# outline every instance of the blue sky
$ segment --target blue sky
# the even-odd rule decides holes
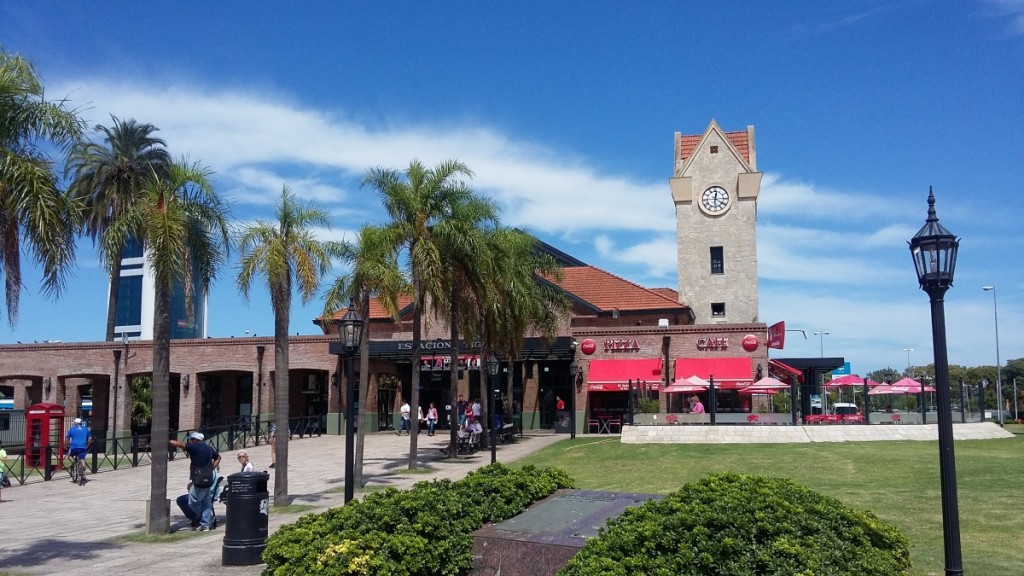
[[[674,132],[699,135],[713,118],[727,131],[756,126],[758,166],[764,174],[758,216],[761,321],[807,330],[808,340],[790,332],[786,348],[772,356],[845,356],[856,372],[907,365],[933,361],[928,298],[917,286],[906,242],[924,223],[928,186],[934,186],[941,223],[962,237],[956,280],[946,299],[950,362],[968,365],[995,364],[994,299],[981,286],[997,286],[1001,360],[1024,357],[1024,242],[1021,237],[1024,145],[1024,4],[1021,0],[776,2],[382,2],[376,3],[238,2],[12,2],[0,4],[0,45],[33,60],[52,98],[67,96],[91,123],[110,125],[110,114],[156,125],[173,154],[201,160],[216,172],[215,184],[241,222],[270,217],[283,183],[332,212],[334,225],[323,237],[351,237],[361,224],[384,221],[377,197],[357,184],[370,166],[403,168],[415,157],[429,164],[456,157],[475,170],[474,188],[500,203],[505,224],[518,226],[593,265],[648,287],[677,287],[673,207],[669,192]],[[55,302],[41,297],[37,271],[27,269],[18,325],[0,325],[0,342],[102,340],[107,287],[89,242],[83,242],[70,294]],[[234,262],[210,292],[210,336],[271,335],[270,297],[257,289],[247,304],[237,295]],[[290,331],[316,334],[312,320],[321,305],[295,303]]]

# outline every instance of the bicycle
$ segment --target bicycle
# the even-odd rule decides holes
[[[86,476],[87,471],[86,469],[85,456],[79,457],[77,456],[74,449],[69,454],[72,461],[69,471],[72,482],[81,486],[85,485],[87,481]],[[83,454],[88,454],[88,447],[83,450]]]

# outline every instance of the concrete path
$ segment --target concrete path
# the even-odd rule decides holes
[[[152,575],[259,574],[264,566],[228,567],[220,565],[224,532],[223,526],[207,533],[192,532],[173,500],[186,489],[188,470],[188,459],[177,458],[169,463],[168,482],[171,505],[171,531],[186,530],[188,536],[178,541],[162,543],[125,543],[121,537],[144,532],[150,481],[150,467],[131,468],[91,475],[87,486],[77,486],[63,473],[50,482],[32,483],[3,490],[0,505],[0,574]],[[417,482],[440,478],[459,479],[472,470],[490,463],[490,451],[480,451],[466,458],[444,459],[439,450],[448,439],[440,433],[436,437],[419,436],[418,462],[430,472],[406,473],[410,438],[389,433],[377,433],[366,436],[364,478],[369,487],[392,486],[405,489]],[[289,489],[294,504],[308,504],[318,511],[343,504],[344,466],[344,436],[326,436],[296,440],[290,444]],[[507,463],[564,438],[549,431],[533,431],[515,443],[498,445],[497,461]],[[281,525],[295,521],[301,513],[286,514],[270,512],[269,529],[272,534]],[[269,447],[247,449],[258,471],[269,465]],[[228,474],[237,471],[234,453],[223,453],[222,469]],[[214,506],[223,521],[226,514],[223,503]],[[273,494],[274,470],[271,474],[269,492]]]

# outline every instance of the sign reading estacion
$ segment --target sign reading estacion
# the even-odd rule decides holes
[[[703,337],[697,339],[696,345],[698,350],[725,350],[729,348],[729,341],[728,337]]]

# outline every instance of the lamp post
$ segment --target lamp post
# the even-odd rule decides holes
[[[1001,387],[1001,368],[999,338],[997,300],[995,286],[983,286],[983,291],[992,291],[993,300],[995,327],[996,359],[997,363],[997,380],[996,384],[997,406],[997,416],[1000,426],[1004,426],[1003,411],[1003,399]]]
[[[934,208],[935,198],[929,187],[927,220],[925,224],[908,243],[913,259],[920,288],[926,292],[930,298],[935,371],[935,381],[938,405],[938,431],[940,466],[940,477],[945,557],[945,572],[947,576],[963,576],[962,566],[951,407],[944,311],[944,295],[953,282],[959,239],[940,224]]]
[[[830,331],[814,331],[813,334],[819,336],[820,357],[824,357],[823,350],[823,337],[830,334]]]
[[[113,416],[112,423],[113,433],[112,437],[114,456],[114,461],[117,462],[117,443],[116,439],[117,425],[117,410],[119,379],[119,370],[122,352],[119,348],[112,350],[114,362],[113,399]]]
[[[496,423],[494,411],[494,407],[496,403],[495,397],[496,379],[499,373],[500,363],[499,359],[492,353],[487,360],[489,397],[489,404],[488,411],[491,415],[490,422],[490,440],[491,464],[496,463],[496,442],[495,431]]]
[[[350,298],[348,310],[340,320],[336,321],[339,329],[339,338],[345,353],[348,358],[346,380],[346,437],[344,502],[347,503],[353,499],[354,493],[354,458],[355,410],[354,363],[356,350],[359,348],[363,323],[354,309],[354,299]]]
[[[257,359],[257,366],[258,372],[256,386],[257,390],[256,395],[256,433],[255,442],[257,446],[259,445],[260,431],[260,419],[262,415],[262,397],[263,375],[263,364],[266,347],[263,345],[256,345]]]

